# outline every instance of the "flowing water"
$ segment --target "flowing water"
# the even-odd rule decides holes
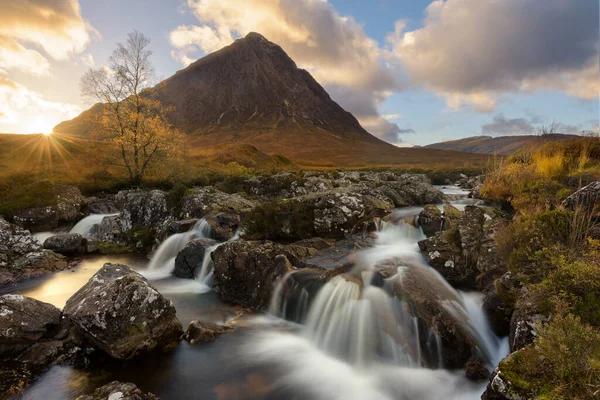
[[[67,366],[54,366],[26,391],[23,399],[68,399],[115,379],[133,382],[146,391],[151,391],[165,399],[266,399],[270,400],[289,399],[391,400],[396,399],[478,399],[486,386],[472,383],[464,378],[464,371],[449,371],[441,368],[444,355],[439,337],[415,318],[409,302],[403,301],[394,295],[410,274],[426,276],[429,285],[440,293],[440,303],[477,342],[480,353],[492,367],[508,352],[507,341],[494,337],[481,308],[482,295],[456,292],[434,271],[425,264],[418,250],[417,241],[424,237],[420,229],[402,221],[382,225],[374,247],[361,250],[353,258],[356,268],[325,283],[296,280],[293,273],[280,280],[274,293],[269,313],[242,317],[234,322],[239,328],[209,344],[192,346],[185,341],[169,353],[151,354],[135,360],[104,365],[101,369],[83,371]],[[220,302],[217,295],[209,288],[212,272],[210,253],[217,247],[209,248],[195,281],[171,277],[176,254],[192,239],[209,235],[202,221],[189,232],[171,236],[161,245],[150,262],[134,257],[87,257],[74,272],[64,271],[47,278],[26,283],[13,292],[47,301],[59,307],[106,262],[123,262],[145,275],[160,292],[173,301],[184,327],[193,319],[224,323],[238,314],[237,310]],[[398,211],[405,218],[419,213],[419,209]]]
[[[88,236],[92,227],[93,226],[102,222],[103,218],[117,215],[119,214],[90,214],[81,220],[76,224],[72,227],[68,233],[75,233],[79,234],[83,237]],[[42,245],[46,239],[52,236],[56,235],[56,232],[39,232],[33,234]]]

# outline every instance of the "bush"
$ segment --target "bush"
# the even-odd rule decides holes
[[[51,206],[57,203],[58,186],[54,183],[48,180],[39,180],[32,176],[24,174],[16,174],[4,178],[0,184],[0,215],[10,219],[18,212],[31,208]]]

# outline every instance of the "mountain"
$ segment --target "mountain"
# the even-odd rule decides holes
[[[545,134],[540,136],[532,135],[508,136],[493,137],[487,136],[479,136],[431,144],[422,148],[459,151],[462,152],[484,154],[493,154],[506,155],[511,154],[525,147],[534,146],[538,146],[544,143],[552,141],[562,141],[580,137],[576,135],[562,134]]]
[[[277,154],[309,164],[359,165],[412,163],[433,160],[450,163],[456,155],[429,149],[402,149],[381,140],[367,132],[353,115],[334,102],[325,90],[306,70],[300,69],[282,48],[256,33],[249,33],[246,37],[202,58],[155,86],[151,92],[165,104],[174,106],[175,110],[170,117],[173,124],[189,137],[190,149],[202,149],[234,144],[248,144],[266,153]],[[96,105],[72,120],[63,122],[54,128],[55,132],[83,136],[91,129],[86,116],[101,111],[101,105]]]

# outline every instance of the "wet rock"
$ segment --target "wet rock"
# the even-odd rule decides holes
[[[25,210],[14,215],[13,220],[15,224],[21,227],[35,232],[50,231],[59,226],[59,218],[58,209],[54,206],[48,206],[46,207],[39,207]]]
[[[538,313],[527,299],[527,295],[524,295],[516,306],[510,321],[510,331],[509,340],[510,350],[513,352],[533,343],[536,335],[535,327],[544,322],[548,322],[550,320],[549,316]]]
[[[73,234],[67,233],[65,234],[59,234],[52,236],[48,238],[44,241],[44,248],[50,250],[55,251],[56,253],[68,255],[78,253],[82,251],[83,237],[79,234]]]
[[[600,217],[600,181],[595,181],[580,189],[566,198],[562,203],[563,207],[569,210],[574,210],[578,208],[592,213],[596,217]]]
[[[201,267],[207,250],[209,248],[216,245],[218,242],[214,240],[202,238],[190,241],[177,255],[175,262],[175,267],[173,273],[174,276],[186,279],[193,279],[197,273],[197,269]]]
[[[206,215],[222,212],[229,212],[238,214],[246,212],[257,206],[256,202],[246,199],[237,194],[228,194],[220,191],[212,187],[203,187],[201,188],[195,188],[182,199],[182,206],[181,217],[186,218],[200,218]]]
[[[490,373],[487,369],[482,361],[478,359],[472,359],[467,362],[466,367],[465,376],[470,380],[477,382],[481,382],[489,380]]]
[[[444,230],[445,221],[442,213],[437,206],[433,205],[426,205],[420,213],[418,218],[418,222],[426,236],[430,237],[434,235],[436,232]]]
[[[124,236],[125,232],[120,216],[108,216],[103,218],[101,222],[92,226],[88,236],[95,237],[101,241],[107,243],[124,244],[125,240]]]
[[[124,265],[107,263],[86,284],[67,301],[64,310],[65,315],[69,317],[75,326],[79,328],[90,342],[113,357],[119,359],[127,359],[154,348],[165,346],[179,338],[182,332],[181,324],[176,317],[176,312],[171,301],[166,299],[143,277]]]
[[[503,337],[509,335],[510,331],[510,323],[514,308],[511,304],[505,302],[497,293],[493,285],[490,290],[486,293],[483,304],[483,309],[488,319],[491,328],[497,336]]]
[[[376,237],[372,234],[355,234],[341,240],[337,241],[331,246],[326,247],[304,258],[300,261],[300,265],[304,267],[315,267],[327,269],[333,269],[347,265],[353,265],[352,255],[358,250],[374,246]]]
[[[443,193],[431,185],[431,181],[426,175],[420,174],[403,174],[395,180],[385,181],[375,187],[376,191],[380,192],[389,198],[393,202],[396,207],[401,207],[417,205],[421,205],[442,203],[444,199]]]
[[[267,241],[232,241],[219,246],[211,255],[214,265],[214,289],[224,301],[245,307],[260,309],[267,308],[275,286],[275,282],[288,272],[291,265],[297,264],[300,259],[314,254],[315,250],[304,247],[291,245],[286,246]],[[279,255],[284,257],[288,260],[283,260]]]
[[[442,364],[447,368],[463,368],[468,360],[477,355],[477,339],[469,328],[464,323],[467,318],[462,305],[462,300],[458,295],[439,275],[436,271],[419,265],[403,264],[398,275],[394,280],[391,289],[391,294],[401,300],[409,302],[412,306],[412,311],[426,327],[430,329],[440,337]],[[434,367],[437,361],[437,354],[423,354],[424,360]],[[422,344],[422,348],[428,347]]]
[[[304,239],[293,243],[294,245],[299,246],[311,248],[313,248],[317,250],[322,250],[327,248],[331,246],[331,243],[324,239],[317,237],[313,237],[315,238]]]
[[[234,328],[230,326],[217,324],[210,322],[196,321],[191,322],[186,332],[184,333],[183,338],[192,344],[201,343],[207,343],[215,340],[219,336],[224,333],[232,331]]]
[[[0,350],[7,345],[26,344],[32,344],[45,337],[55,333],[61,321],[61,311],[52,305],[25,296],[8,294],[0,296]]]
[[[134,383],[125,383],[117,381],[114,381],[97,389],[90,395],[79,396],[76,400],[160,400],[160,398],[151,393],[143,393]]]
[[[233,213],[221,213],[215,216],[209,216],[205,217],[212,230],[212,238],[219,241],[226,241],[232,239],[239,227],[240,223],[240,215]]]
[[[118,219],[121,223],[123,230],[128,230],[136,226],[153,227],[160,225],[170,215],[170,211],[167,205],[167,200],[166,195],[163,191],[157,190],[145,191],[147,190],[125,190],[119,192],[115,197],[116,204],[121,209],[121,213]]]

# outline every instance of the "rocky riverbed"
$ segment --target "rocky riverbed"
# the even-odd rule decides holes
[[[474,205],[479,199],[467,199],[469,188],[433,187],[424,175],[397,175],[390,172],[338,172],[328,173],[283,174],[250,178],[240,184],[241,193],[229,194],[210,187],[191,188],[177,198],[159,190],[129,190],[101,199],[84,199],[78,213],[83,216],[92,203],[98,210],[120,213],[99,218],[86,232],[57,234],[40,243],[23,227],[4,221],[0,231],[6,238],[5,262],[0,268],[6,303],[18,296],[33,309],[46,306],[50,322],[41,321],[34,335],[16,330],[28,313],[14,314],[15,304],[8,302],[0,319],[4,332],[1,357],[9,362],[2,373],[8,390],[18,391],[33,381],[24,396],[30,399],[50,384],[62,386],[53,398],[73,398],[80,394],[111,392],[131,381],[139,386],[122,389],[147,391],[173,399],[186,392],[176,388],[177,382],[196,388],[196,392],[231,400],[248,391],[246,398],[283,398],[308,392],[313,399],[326,394],[305,389],[297,380],[282,389],[277,382],[288,379],[284,371],[271,370],[274,364],[302,370],[314,364],[283,356],[295,351],[352,375],[369,365],[411,381],[404,371],[423,375],[422,381],[446,382],[447,397],[440,392],[423,390],[416,398],[477,398],[504,350],[500,336],[521,337],[523,322],[511,321],[512,307],[502,301],[496,281],[510,286],[510,277],[497,255],[494,236],[504,219],[498,209]],[[418,389],[415,383],[407,388],[366,386],[357,392],[391,399]],[[275,218],[277,229],[264,231],[244,222],[258,217]],[[57,261],[51,265],[20,267],[23,261],[38,253]],[[109,251],[134,251],[154,257],[149,264],[142,257],[89,255]],[[207,368],[194,366],[200,360],[217,365],[223,379]],[[477,187],[480,177],[462,182],[465,187]],[[453,288],[483,293],[474,297]],[[346,324],[345,334],[330,336]],[[186,378],[192,370],[197,378],[195,383]],[[193,344],[176,344],[182,338]],[[65,384],[82,378],[79,385]],[[93,393],[93,388],[109,385]]]

